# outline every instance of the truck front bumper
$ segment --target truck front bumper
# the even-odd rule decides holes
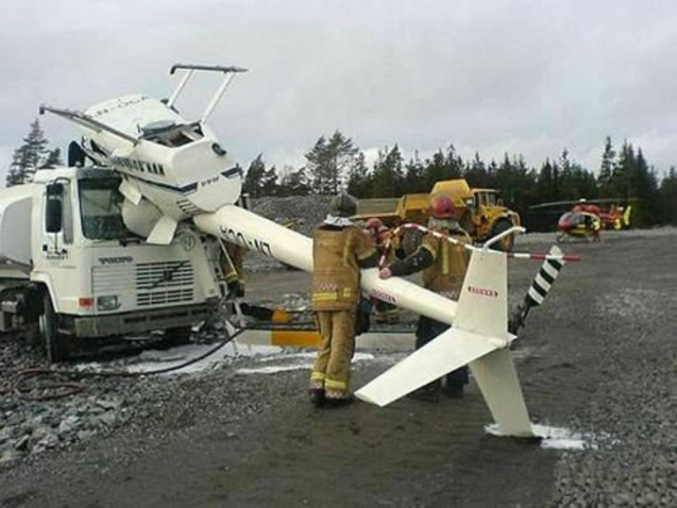
[[[144,333],[157,330],[194,325],[207,319],[214,305],[210,302],[195,305],[172,307],[116,314],[84,317],[80,316],[60,315],[60,331],[71,336],[84,337],[102,337],[116,335],[122,335],[134,333]]]

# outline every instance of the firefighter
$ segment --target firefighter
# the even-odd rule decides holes
[[[314,230],[313,254],[314,266],[312,288],[312,300],[321,338],[317,356],[311,375],[310,390],[311,400],[315,405],[333,407],[349,404],[354,401],[350,388],[350,372],[355,340],[356,313],[360,297],[360,269],[376,267],[378,263],[378,255],[372,241],[364,231],[354,225],[350,217],[356,214],[356,200],[347,194],[340,194],[333,199],[326,219]]]
[[[371,237],[381,258],[384,254],[386,245],[391,238],[391,232],[378,217],[370,217],[365,223],[365,230]],[[396,306],[380,300],[375,300],[374,305],[374,315],[377,323],[388,323],[393,324],[399,322],[399,312]],[[390,246],[390,250],[387,257],[386,262],[390,263],[396,255],[399,257],[405,257],[399,254],[400,248],[399,237],[394,237]]]
[[[228,291],[227,299],[231,299],[237,297],[244,297],[245,291],[244,268],[243,269],[244,256],[246,252],[245,248],[239,245],[228,242],[224,243],[226,253],[221,251],[220,260],[221,269],[227,285]]]
[[[442,238],[438,238],[429,232],[423,237],[421,245],[412,255],[381,270],[380,277],[386,279],[392,276],[403,276],[423,271],[423,287],[442,295],[457,300],[462,286],[469,259],[468,250],[461,245],[455,245]],[[458,225],[455,208],[451,199],[443,194],[432,197],[430,208],[429,229],[443,233],[463,243],[471,243],[470,235]],[[463,366],[446,376],[446,385],[442,388],[441,378],[412,393],[413,397],[429,401],[438,402],[440,390],[452,397],[459,398],[463,396],[464,385],[468,382],[467,367]],[[416,349],[421,348],[441,333],[448,329],[450,325],[420,315],[416,332]]]

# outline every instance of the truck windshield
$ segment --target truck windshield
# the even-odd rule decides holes
[[[121,208],[124,198],[118,191],[120,180],[116,178],[87,178],[78,181],[83,235],[88,239],[97,240],[103,240],[128,238],[134,235],[124,226],[121,214]]]

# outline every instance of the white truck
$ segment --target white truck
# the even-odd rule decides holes
[[[122,214],[123,197],[118,190],[121,182],[121,175],[113,170],[94,167],[72,167],[38,171],[32,183],[0,190],[0,331],[20,331],[33,340],[40,338],[51,362],[66,359],[74,340],[165,330],[167,340],[176,343],[185,341],[190,337],[191,326],[204,320],[224,290],[218,259],[221,247],[215,238],[199,234],[194,227],[180,226],[170,245],[154,245],[130,231],[125,225]]]

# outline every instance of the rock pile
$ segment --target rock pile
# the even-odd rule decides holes
[[[59,447],[63,447],[75,442],[84,440],[127,420],[129,414],[123,399],[116,396],[94,395],[80,395],[49,402],[34,402],[19,400],[15,398],[3,398],[0,404],[1,411],[0,418],[0,467],[10,467],[23,457]]]
[[[283,198],[264,198],[256,200],[253,204],[252,211],[258,214],[282,224],[284,224],[294,221],[292,229],[309,236],[312,232],[313,228],[325,218],[332,196],[308,195],[310,196],[295,196]]]
[[[308,195],[310,196],[297,196],[282,198],[262,198],[254,201],[251,211],[310,237],[315,226],[325,219],[331,196]],[[245,268],[251,272],[256,272],[281,268],[280,263],[257,253],[249,252],[245,259]]]

